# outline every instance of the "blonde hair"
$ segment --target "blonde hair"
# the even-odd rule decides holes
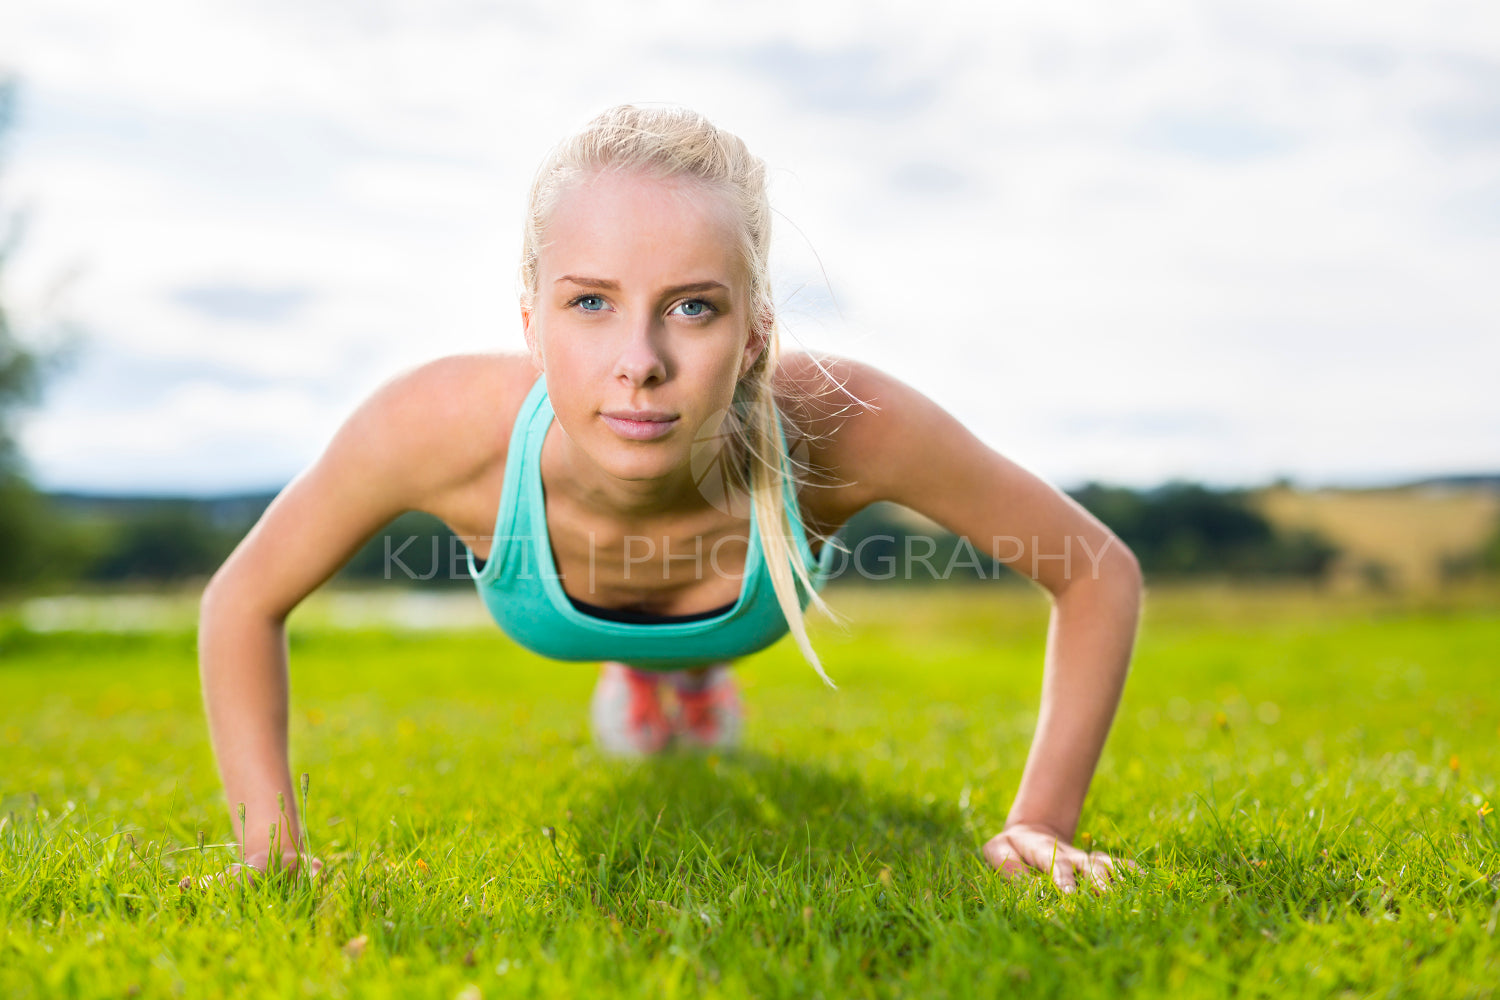
[[[800,583],[815,608],[835,622],[841,619],[814,589],[792,531],[784,490],[800,485],[795,459],[792,474],[784,472],[776,429],[783,419],[772,385],[781,352],[769,277],[772,212],[766,190],[766,166],[738,137],[713,125],[702,115],[684,108],[622,105],[607,110],[553,148],[534,177],[524,228],[520,278],[522,306],[530,310],[538,292],[538,265],[546,224],[560,194],[575,180],[603,171],[637,172],[660,178],[690,177],[727,196],[740,223],[738,252],[749,277],[749,319],[753,337],[764,337],[765,348],[736,385],[733,404],[720,433],[729,453],[743,460],[723,462],[731,490],[748,492],[757,522],[763,558],[779,604],[801,653],[827,685],[836,689],[811,645],[796,588]],[[839,543],[820,535],[825,545]]]

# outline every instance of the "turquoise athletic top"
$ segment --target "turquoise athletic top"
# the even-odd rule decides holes
[[[543,377],[539,376],[519,411],[510,442],[491,556],[480,566],[469,551],[469,569],[484,602],[497,623],[516,642],[541,655],[561,661],[621,661],[648,671],[685,669],[717,661],[737,658],[770,646],[789,630],[765,566],[756,516],[752,505],[745,576],[738,600],[714,613],[663,618],[643,623],[620,620],[632,615],[595,608],[610,619],[585,612],[586,604],[571,598],[562,588],[550,544],[540,469],[541,448],[554,416]],[[816,590],[825,584],[835,545],[826,541],[819,558],[811,555],[794,489],[789,478],[783,486],[798,549]],[[787,468],[785,436],[778,425],[783,468]],[[811,599],[799,581],[795,583],[804,609]]]

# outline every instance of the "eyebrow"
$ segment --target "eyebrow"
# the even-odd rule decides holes
[[[570,282],[577,285],[613,291],[618,291],[620,287],[619,283],[613,280],[571,275],[565,275],[557,279],[555,283]],[[728,286],[719,281],[708,280],[671,287],[665,290],[665,294],[674,294],[722,290],[729,291]]]

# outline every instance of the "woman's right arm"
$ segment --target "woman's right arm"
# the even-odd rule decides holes
[[[337,572],[381,527],[405,510],[441,508],[444,496],[479,474],[487,458],[484,436],[465,431],[464,407],[483,362],[475,358],[437,361],[384,385],[350,417],[315,463],[285,488],[211,579],[201,600],[199,631],[200,676],[211,740],[234,826],[247,864],[264,871],[278,842],[284,867],[297,867],[301,832],[288,754],[289,680],[285,620],[300,601]]]

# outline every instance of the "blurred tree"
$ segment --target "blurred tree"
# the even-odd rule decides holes
[[[90,578],[103,581],[176,580],[210,576],[233,548],[239,533],[215,528],[206,516],[205,503],[188,500],[164,500],[146,503],[141,510],[124,519],[115,527],[108,546],[91,568]]]
[[[1500,573],[1500,520],[1497,520],[1492,533],[1480,550],[1478,560],[1481,569],[1491,573]]]
[[[1322,577],[1339,549],[1320,535],[1309,531],[1281,532],[1251,507],[1245,490],[1216,491],[1194,483],[1172,482],[1143,492],[1091,483],[1070,494],[1118,535],[1136,555],[1147,574],[1173,576],[1189,575]]]
[[[1442,558],[1439,568],[1440,578],[1446,583],[1482,575],[1495,576],[1500,574],[1500,518],[1498,516],[1487,537],[1477,548],[1471,551],[1450,554]]]
[[[344,582],[382,580],[413,586],[473,586],[466,562],[467,546],[441,520],[421,512],[411,511],[397,517],[369,540],[337,574],[337,579]]]
[[[20,342],[5,303],[4,269],[20,241],[21,225],[17,215],[4,209],[4,200],[0,197],[0,589],[47,577],[54,546],[60,551],[72,549],[62,527],[49,518],[47,508],[29,482],[17,438],[18,413],[38,402],[48,365],[62,360],[62,350],[46,353],[28,348]],[[13,78],[0,77],[0,149],[12,123],[17,84]]]
[[[40,387],[40,366],[36,357],[21,346],[15,338],[3,297],[0,297],[0,587],[28,578],[38,567],[41,546],[36,529],[42,514],[41,502],[26,480],[15,435],[14,418],[19,409],[36,401]],[[3,291],[4,268],[17,242],[19,227],[13,217],[0,210],[0,291]],[[8,130],[14,103],[14,81],[0,79],[0,140]]]
[[[35,355],[22,348],[15,338],[4,301],[0,297],[0,475],[8,479],[19,474],[21,470],[20,456],[12,423],[13,415],[18,408],[36,402],[40,386],[40,365]],[[0,210],[0,281],[4,281],[4,267],[13,253],[19,237],[19,224],[13,216]],[[14,103],[14,81],[0,79],[0,141],[9,129]]]

